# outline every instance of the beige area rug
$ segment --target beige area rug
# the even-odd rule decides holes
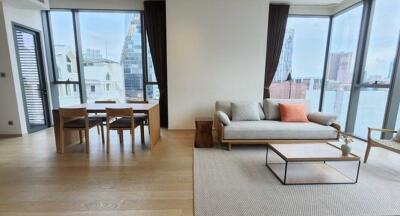
[[[400,215],[400,155],[378,148],[372,149],[368,163],[361,165],[358,184],[336,185],[296,185],[288,186],[282,185],[265,165],[265,157],[266,149],[262,146],[236,146],[230,151],[216,148],[212,149],[194,149],[194,174],[195,216],[237,216],[241,215],[254,216],[279,215],[279,216],[300,215],[309,216],[314,215],[318,216],[327,215]],[[353,143],[354,154],[363,155],[365,143]]]

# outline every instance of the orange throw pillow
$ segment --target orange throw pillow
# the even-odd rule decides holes
[[[279,108],[282,122],[309,122],[305,111],[305,105],[303,104],[287,104],[279,103]]]

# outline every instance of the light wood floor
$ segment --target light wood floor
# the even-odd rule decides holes
[[[19,215],[49,216],[112,215],[135,215],[144,216],[155,215],[166,216],[193,215],[193,191],[192,148],[194,136],[192,132],[163,131],[161,140],[154,149],[150,152],[140,144],[139,135],[136,136],[135,154],[131,154],[131,147],[129,136],[125,131],[125,143],[122,149],[119,145],[117,135],[113,134],[110,154],[106,155],[95,129],[91,129],[91,153],[88,155],[84,153],[80,144],[70,146],[64,156],[56,153],[52,128],[19,138],[0,139],[0,215],[14,216]]]

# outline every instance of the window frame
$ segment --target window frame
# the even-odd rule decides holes
[[[143,10],[129,10],[107,9],[82,9],[60,8],[51,8],[50,10],[42,12],[42,16],[45,36],[46,38],[46,48],[48,60],[48,67],[52,69],[50,71],[49,69],[51,90],[55,92],[52,95],[53,107],[59,107],[58,90],[56,85],[65,84],[79,84],[80,100],[81,103],[87,103],[87,97],[86,86],[84,76],[83,54],[79,18],[79,12],[105,12],[110,13],[115,12],[140,13],[141,25],[142,61],[142,68],[143,96],[143,100],[147,101],[146,85],[158,85],[158,82],[148,82],[147,75],[148,68],[147,63],[147,47],[144,20],[144,14]],[[51,26],[51,19],[50,12],[53,11],[70,11],[72,14],[74,34],[77,63],[78,81],[58,81],[56,74],[57,70],[53,38]]]

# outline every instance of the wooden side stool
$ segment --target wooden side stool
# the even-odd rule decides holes
[[[213,139],[212,132],[213,122],[213,118],[209,117],[199,117],[195,119],[196,130],[195,139],[195,147],[200,148],[206,148],[213,147]]]

